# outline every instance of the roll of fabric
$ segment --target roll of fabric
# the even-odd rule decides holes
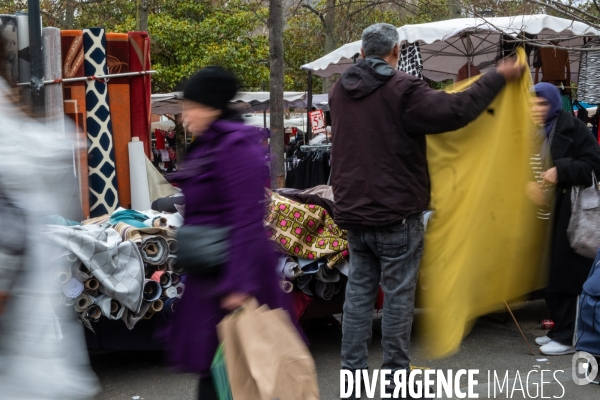
[[[176,264],[176,256],[169,254],[169,255],[166,262],[168,269],[166,270],[174,272],[174,270],[173,269]]]
[[[155,281],[150,279],[146,279],[144,285],[143,299],[149,302],[153,302],[157,300],[161,297],[162,293],[162,288],[159,283]]]
[[[162,300],[159,299],[152,302],[150,309],[153,313],[160,312],[163,308],[164,304]]]
[[[9,84],[13,86],[20,82],[18,81],[19,75],[18,50],[17,23],[17,19],[15,15],[0,15],[0,35],[5,41],[6,46],[5,53],[3,56],[6,61],[6,76],[9,77]]]
[[[100,284],[98,280],[94,278],[87,280],[84,284],[85,289],[93,291],[95,291],[99,289]]]
[[[138,137],[143,144],[144,152],[147,158],[152,158],[150,135],[151,99],[151,79],[150,75],[130,77],[130,88],[131,104],[130,108],[131,118],[131,137]],[[137,72],[148,71],[151,69],[150,56],[150,40],[146,32],[129,32],[129,68],[130,72]],[[145,210],[151,207],[141,208]]]
[[[176,239],[172,238],[167,238],[167,242],[169,247],[169,253],[172,254],[176,254],[178,250],[178,242]]]
[[[91,305],[95,303],[95,299],[89,295],[84,293],[81,293],[75,300],[74,308],[76,312],[80,313],[84,311]]]
[[[108,83],[109,101],[113,131],[115,161],[120,205],[125,208],[131,208],[131,198],[129,154],[128,144],[131,140],[130,82],[128,77],[122,78],[111,78]],[[129,40],[127,34],[113,33],[106,33],[107,47],[107,58],[108,70],[110,74],[123,73],[129,72]]]
[[[89,195],[89,186],[87,140],[86,84],[84,81],[63,83],[64,114],[74,122],[72,126],[65,126],[65,137],[73,142],[76,154],[76,167],[80,188],[80,195],[84,217],[88,219],[90,214]],[[85,76],[84,65],[83,30],[62,30],[61,38],[62,78],[68,78],[81,77]]]
[[[107,318],[113,320],[117,320],[121,318],[125,310],[125,307],[117,301],[105,295],[101,295],[97,300],[97,303],[101,310],[102,314]]]
[[[63,285],[67,283],[71,278],[72,276],[72,272],[70,267],[68,266],[59,265],[59,266],[54,267],[51,272],[52,277],[53,281],[59,283],[57,284]]]
[[[17,34],[18,56],[18,66],[19,72],[18,77],[19,83],[31,82],[30,50],[29,31],[29,17],[27,12],[17,12],[15,13],[17,20]],[[22,86],[21,89],[22,100],[25,105],[30,106],[31,104],[30,86]]]
[[[164,305],[162,311],[162,313],[163,317],[167,318],[174,314],[179,300],[178,298],[169,298],[164,301]]]
[[[86,318],[93,322],[97,322],[100,318],[102,314],[102,312],[99,306],[95,304],[91,304],[85,311],[84,314],[85,318]]]
[[[168,272],[171,277],[171,279],[172,285],[176,285],[180,283],[181,281],[181,277],[177,274],[170,272]]]
[[[67,283],[63,285],[63,293],[69,298],[77,298],[84,290],[84,283],[74,278],[70,278],[67,282]]]
[[[162,217],[153,217],[144,221],[144,226],[149,227],[166,228],[168,224],[166,218]]]
[[[150,308],[143,317],[144,320],[148,320],[150,319],[154,316],[155,312]]]
[[[161,279],[165,272],[164,270],[156,270],[152,275],[150,279],[151,279],[159,283],[159,284],[161,283]]]
[[[171,274],[167,272],[161,271],[162,272],[163,272],[161,276],[160,277],[160,283],[163,290],[172,286],[172,279]]]
[[[71,269],[72,277],[82,282],[85,282],[93,278],[93,276],[84,264],[80,262],[78,263],[76,262],[72,264]]]
[[[291,293],[293,289],[293,284],[290,282],[286,280],[282,280],[284,281],[280,281],[280,286],[281,288],[284,293]]]
[[[137,137],[133,137],[131,142],[128,144],[130,165],[130,176],[131,200],[132,208],[138,210],[145,210],[149,209],[151,204],[149,187],[148,182],[148,177],[146,167],[146,156],[144,152],[144,144]]]
[[[164,273],[164,272],[168,270],[168,264],[166,263],[164,263],[156,267],[157,271],[160,271]]]
[[[185,288],[184,284],[180,283],[177,284],[168,288],[164,291],[166,297],[169,298],[179,298],[183,295]]]
[[[108,96],[108,90],[106,81],[96,80],[88,80],[86,84],[87,130],[89,147],[88,148],[88,161],[90,196],[90,216],[95,217],[113,213],[119,206],[117,177],[116,172],[112,126]],[[104,29],[100,28],[83,29],[84,67],[86,76],[103,75],[108,73],[106,58],[106,41]]]
[[[61,36],[59,29],[52,27],[42,28],[43,43],[44,69],[44,80],[53,80],[62,78]],[[45,102],[46,124],[47,128],[52,132],[56,132],[62,139],[65,134],[63,93],[62,82],[55,84],[45,85]]]
[[[165,263],[167,261],[169,254],[167,241],[164,237],[160,236],[148,235],[142,234],[142,242],[140,251],[143,259],[147,264],[158,266]]]

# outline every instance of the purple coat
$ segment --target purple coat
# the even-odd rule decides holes
[[[169,359],[179,370],[207,375],[218,344],[216,326],[227,313],[220,308],[220,298],[232,292],[248,293],[256,297],[260,303],[275,308],[287,306],[285,296],[279,287],[275,267],[276,259],[263,227],[266,169],[263,149],[260,144],[259,130],[234,121],[218,120],[201,136],[196,139],[186,158],[185,169],[176,175],[172,180],[179,183],[186,199],[185,216],[185,225],[211,225],[231,227],[229,259],[220,277],[215,279],[202,279],[191,275],[186,277],[186,286],[184,294],[171,324],[169,342],[167,346]]]

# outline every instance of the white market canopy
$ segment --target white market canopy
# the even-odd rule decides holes
[[[550,39],[560,41],[560,45],[566,47],[583,47],[583,36],[600,36],[600,31],[584,23],[541,14],[506,17],[485,18],[464,18],[421,24],[401,26],[397,29],[400,37],[400,44],[419,42],[423,64],[423,73],[425,77],[437,81],[455,78],[459,69],[469,61],[481,70],[494,66],[499,50],[499,44],[503,34],[516,38],[521,33],[537,35],[537,42]],[[345,45],[313,62],[301,67],[323,77],[342,73],[354,63],[354,58],[359,54],[361,47],[361,40]],[[580,56],[580,51],[570,51],[569,58],[571,62],[571,81],[577,82]]]
[[[242,112],[268,111],[270,106],[270,92],[238,92],[231,103],[232,107]],[[157,114],[159,115],[170,114],[174,115],[183,112],[183,92],[175,92],[167,94],[154,94],[151,96],[152,110],[152,114]],[[306,92],[284,92],[284,108],[307,108],[308,96]],[[313,95],[313,106],[319,109],[327,108],[328,95]]]

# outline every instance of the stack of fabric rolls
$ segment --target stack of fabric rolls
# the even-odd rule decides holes
[[[128,328],[133,329],[138,320],[154,318],[157,314],[167,318],[173,313],[185,289],[183,278],[173,270],[178,246],[175,234],[182,221],[180,214],[167,214],[154,211],[140,212],[132,210],[118,209],[115,213],[84,221],[81,225],[67,221],[60,225],[46,225],[44,229],[48,236],[59,245],[60,251],[52,257],[51,279],[62,286],[62,294],[52,302],[57,306],[72,306],[79,315],[85,326],[93,330],[93,323],[103,317],[114,320],[122,319]]]
[[[332,218],[331,202],[326,194],[331,188],[327,186],[319,186],[307,191],[284,189],[277,192],[267,191],[268,205],[265,220],[267,235],[276,249],[281,255],[277,269],[281,282],[281,288],[286,292],[291,292],[295,289],[310,297],[318,297],[324,300],[332,300],[336,294],[342,293],[345,280],[340,277],[346,274],[349,254],[346,232],[338,227]]]

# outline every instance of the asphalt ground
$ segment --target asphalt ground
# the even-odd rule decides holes
[[[448,358],[435,360],[427,359],[423,344],[419,342],[419,333],[415,331],[411,346],[412,366],[446,370],[479,369],[478,384],[473,391],[479,394],[479,398],[525,399],[534,398],[560,398],[568,400],[600,400],[600,385],[577,386],[572,379],[572,355],[549,357],[537,354],[533,357],[508,313],[501,312],[480,318],[469,335],[465,338],[458,353]],[[130,399],[151,400],[175,399],[188,400],[196,399],[197,378],[192,374],[174,374],[164,364],[162,354],[158,352],[96,352],[91,354],[92,366],[100,378],[102,391],[95,400],[113,400]],[[341,328],[335,324],[320,326],[316,324],[305,331],[311,343],[310,349],[316,361],[321,399],[332,400],[340,398],[340,362]],[[535,337],[546,334],[539,327],[539,321],[550,316],[542,300],[510,305],[525,334],[537,353],[538,348],[533,341]],[[369,360],[371,368],[379,368],[382,358],[380,319],[376,314],[374,318],[374,331]],[[501,393],[496,386],[496,397],[493,391],[494,370],[502,381],[508,372],[507,385]],[[526,379],[529,371],[549,370],[544,379],[545,385],[540,385],[540,372],[530,373],[530,380]],[[488,387],[488,370],[493,383]],[[553,380],[554,375],[560,383]],[[511,388],[512,395],[506,391]],[[467,383],[463,379],[461,386]]]

